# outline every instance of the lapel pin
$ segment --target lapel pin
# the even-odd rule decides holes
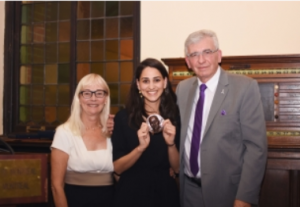
[[[226,115],[226,111],[224,110],[222,110],[221,113],[222,116]]]

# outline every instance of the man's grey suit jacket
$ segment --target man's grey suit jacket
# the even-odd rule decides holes
[[[258,203],[259,194],[261,182],[263,178],[267,156],[267,143],[265,121],[258,84],[255,80],[244,76],[231,74],[221,69],[221,73],[210,111],[204,133],[200,151],[201,157],[201,177],[203,197],[205,207],[232,207],[235,199],[237,199],[254,204]],[[182,202],[184,195],[184,145],[193,102],[198,84],[196,76],[179,82],[176,90],[182,123],[181,127],[180,152],[180,193]]]

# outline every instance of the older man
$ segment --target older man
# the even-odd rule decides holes
[[[181,163],[180,174],[181,206],[186,207],[248,207],[257,205],[261,182],[264,174],[267,154],[267,145],[264,115],[258,85],[256,81],[245,76],[234,75],[226,72],[219,66],[223,54],[219,48],[217,36],[213,31],[205,30],[200,30],[189,35],[185,43],[186,62],[196,75],[179,83],[176,90],[182,123],[181,134],[180,159]]]

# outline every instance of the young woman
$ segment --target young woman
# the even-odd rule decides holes
[[[165,207],[170,206],[174,207],[179,206],[179,199],[178,190],[175,179],[170,176],[170,168],[177,174],[179,170],[179,155],[178,151],[180,131],[180,125],[179,112],[176,103],[176,96],[168,79],[168,73],[165,67],[158,60],[149,58],[140,63],[135,72],[134,79],[131,86],[127,104],[125,109],[117,113],[114,120],[114,128],[112,136],[113,151],[114,169],[115,174],[118,178],[114,200],[114,206],[147,207]],[[154,134],[149,132],[149,126],[146,122],[147,117],[153,114],[157,114],[164,118],[162,131]]]

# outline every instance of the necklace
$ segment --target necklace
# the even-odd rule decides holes
[[[85,128],[87,131],[90,130],[94,131],[96,128],[101,128],[101,125],[99,123],[97,126],[89,127],[85,127]]]

